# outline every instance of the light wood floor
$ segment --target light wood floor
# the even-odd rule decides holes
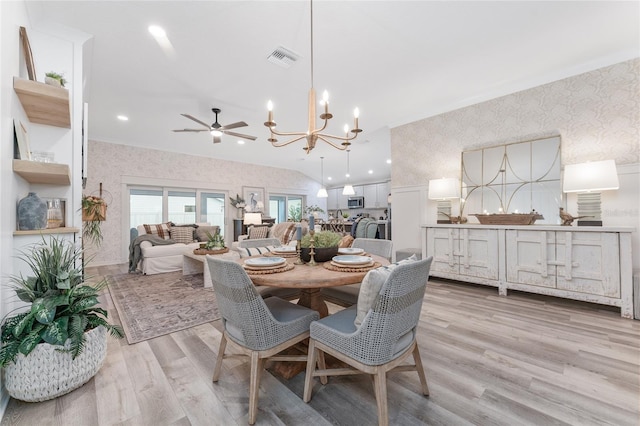
[[[389,423],[397,425],[528,425],[572,424],[577,425],[640,425],[640,321],[621,319],[617,310],[595,305],[515,292],[501,298],[493,288],[431,280],[427,288],[418,338],[431,393],[429,398],[420,395],[416,373],[400,373],[389,376]],[[246,425],[248,409],[248,363],[240,359],[225,360],[220,381],[216,385],[210,381],[220,338],[220,321],[214,322],[133,345],[110,339],[107,360],[95,378],[79,389],[55,400],[39,403],[27,403],[11,400],[1,422],[6,425]],[[377,423],[372,381],[368,376],[333,377],[325,387],[315,383],[313,399],[307,405],[302,400],[304,373],[286,382],[266,372],[262,377],[257,425],[365,425]],[[126,272],[126,265],[94,268],[90,273],[105,275]],[[103,298],[112,320],[117,321],[117,314],[107,293]]]

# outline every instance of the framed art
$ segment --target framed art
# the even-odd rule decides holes
[[[36,75],[33,57],[32,52],[27,34],[25,27],[20,27],[19,32],[21,40],[25,58],[28,75],[29,80],[36,81]]]
[[[243,186],[243,197],[245,201],[245,212],[264,212],[266,203],[265,196],[265,189],[260,187],[253,187]]]
[[[25,160],[31,160],[31,156],[28,137],[27,131],[24,125],[18,120],[14,118],[14,126],[17,143],[18,150],[17,155],[18,159]]]

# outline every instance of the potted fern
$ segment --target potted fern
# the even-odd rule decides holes
[[[338,254],[338,250],[339,244],[342,238],[341,234],[330,231],[322,231],[318,232],[315,232],[313,236],[315,257],[314,258],[316,262],[325,262],[330,260]],[[311,232],[301,238],[301,252],[300,256],[302,261],[309,262],[310,258]]]
[[[48,241],[43,238],[43,242],[35,244],[27,251],[20,252],[19,258],[29,265],[32,275],[25,277],[21,274],[12,276],[10,282],[16,297],[31,305],[19,308],[22,312],[5,317],[2,322],[1,331],[0,366],[5,368],[5,386],[12,397],[28,402],[43,401],[63,395],[81,386],[93,377],[102,365],[106,356],[106,332],[117,338],[123,338],[122,328],[107,323],[107,312],[98,306],[98,295],[107,285],[106,279],[91,285],[85,284],[80,264],[81,250],[75,248],[72,242],[51,236]]]

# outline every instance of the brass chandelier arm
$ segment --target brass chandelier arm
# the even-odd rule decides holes
[[[306,134],[303,135],[285,142],[271,142],[274,147],[280,147],[285,146],[298,141],[306,138]]]
[[[345,143],[338,145],[336,144],[332,141],[322,136],[324,135],[318,135],[318,139],[320,139],[327,143],[333,147],[339,150],[341,150],[343,151],[347,149],[350,144],[351,143]]]

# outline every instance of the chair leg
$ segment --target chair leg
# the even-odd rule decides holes
[[[224,353],[226,349],[226,344],[227,342],[225,334],[223,333],[221,340],[215,365],[214,370],[212,382],[217,382],[219,378],[221,372],[222,362],[224,357]]]
[[[416,367],[417,372],[419,376],[422,387],[422,391],[424,396],[429,396],[429,390],[427,381],[418,347],[417,342],[413,351],[413,356]]]
[[[376,398],[377,402],[378,424],[381,426],[388,426],[389,422],[388,415],[387,399],[386,378],[386,372],[382,368],[378,368],[376,373],[374,375],[374,381]]]
[[[317,362],[320,369],[324,370],[326,369],[325,356],[324,352],[318,349],[316,349],[318,362],[317,360]],[[320,376],[320,380],[321,384],[326,385],[328,381],[327,376]]]
[[[256,422],[257,412],[259,389],[260,377],[262,370],[262,360],[259,356],[258,352],[254,351],[251,354],[250,388],[249,393],[249,419],[248,423],[252,425]]]
[[[317,354],[317,350],[315,348],[315,342],[313,339],[309,339],[308,354],[307,359],[307,363],[305,375],[305,382],[303,394],[303,401],[307,403],[310,401],[311,397],[313,382],[313,373],[315,370]]]

